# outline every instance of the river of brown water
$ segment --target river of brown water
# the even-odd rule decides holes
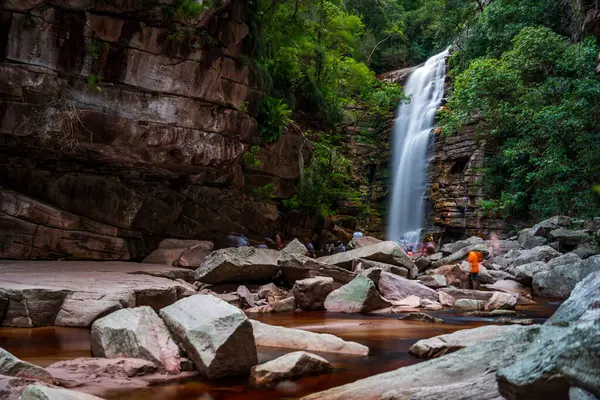
[[[366,315],[362,316],[313,312],[270,314],[253,317],[263,322],[275,325],[300,328],[316,332],[335,334],[344,339],[358,342],[368,346],[371,351],[368,357],[356,357],[327,354],[321,354],[335,366],[334,372],[328,375],[306,378],[293,382],[289,381],[282,383],[273,389],[263,390],[249,388],[243,378],[212,381],[195,378],[186,381],[132,390],[107,391],[97,394],[109,400],[147,400],[151,399],[182,400],[232,400],[297,398],[304,395],[355,381],[359,379],[423,361],[408,354],[408,348],[418,340],[463,329],[473,328],[494,323],[493,319],[458,316],[449,311],[429,313],[445,320],[445,324],[435,324],[398,320],[398,315],[376,316]],[[57,361],[90,356],[90,335],[88,329],[48,327],[31,329],[0,328],[0,346],[22,359],[44,367]],[[534,306],[523,307],[520,311],[520,317],[534,318],[541,323],[554,312],[558,305],[544,302]],[[291,351],[290,350],[260,348],[259,353],[259,362],[265,362]]]

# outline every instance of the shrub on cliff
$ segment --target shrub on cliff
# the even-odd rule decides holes
[[[264,97],[259,106],[259,110],[258,121],[261,126],[260,136],[264,138],[267,143],[273,143],[280,139],[283,134],[284,129],[291,123],[291,115],[292,113],[289,107],[283,100],[270,97]]]

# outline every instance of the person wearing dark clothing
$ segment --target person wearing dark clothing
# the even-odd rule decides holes
[[[309,257],[316,258],[316,254],[314,246],[308,239],[305,239],[305,245],[307,249],[307,251],[306,255]]]

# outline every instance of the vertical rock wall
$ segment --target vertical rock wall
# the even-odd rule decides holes
[[[262,94],[252,82],[247,58],[243,53],[243,40],[248,32],[245,0],[214,0],[214,6],[192,21],[176,16],[173,0],[4,0],[0,5],[0,258],[47,258],[132,259],[141,258],[155,247],[157,241],[167,236],[211,239],[233,230],[257,237],[272,233],[278,222],[278,210],[272,202],[249,195],[253,189],[272,185],[274,197],[290,197],[307,153],[302,136],[289,131],[277,144],[262,146],[256,121],[252,118]],[[260,145],[260,167],[245,168],[242,154],[255,144]]]
[[[486,147],[485,135],[478,131],[479,123],[474,121],[470,124],[462,127],[454,135],[445,138],[437,135],[435,139],[434,149],[429,171],[429,193],[430,207],[429,220],[435,228],[440,228],[443,233],[443,237],[449,239],[458,239],[474,235],[486,237],[493,232],[502,236],[504,229],[504,221],[488,218],[482,210],[481,201],[485,199],[483,170]]]

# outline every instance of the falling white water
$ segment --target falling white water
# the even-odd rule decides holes
[[[410,103],[401,103],[398,109],[393,131],[393,137],[392,190],[387,232],[388,240],[401,241],[408,243],[418,243],[422,227],[424,209],[423,198],[426,187],[425,177],[427,166],[427,150],[434,123],[435,111],[440,105],[444,91],[445,69],[445,59],[449,51],[447,50],[430,58],[425,64],[414,71],[407,80],[404,89],[406,94],[410,99]]]

